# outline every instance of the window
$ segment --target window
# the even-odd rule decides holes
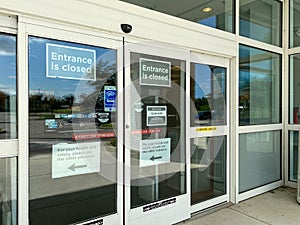
[[[0,158],[0,214],[0,224],[3,225],[17,225],[17,161],[16,157],[12,157],[14,158]]]
[[[242,45],[240,45],[239,54],[239,125],[246,125],[271,124],[281,122],[281,56],[277,54]]]
[[[300,72],[299,74],[300,66],[300,54],[290,55],[290,113],[290,121],[288,121],[292,124],[299,124],[299,119],[300,95]]]
[[[240,0],[240,35],[273,45],[281,46],[282,42],[282,2],[275,0],[256,0],[252,1],[244,0]]]
[[[16,98],[16,45],[16,37],[13,35],[0,34],[0,87],[0,139],[12,139],[17,138],[17,121]]]
[[[290,39],[290,47],[295,47],[300,46],[300,0],[290,0]]]
[[[226,136],[216,136],[214,137],[200,137],[192,139],[191,140],[191,203],[194,204],[213,198],[226,194],[226,183],[227,179],[226,174],[226,167],[227,169],[226,160],[227,155],[226,152]]]
[[[203,64],[191,63],[191,98],[193,102],[191,110],[191,126],[223,125],[227,124],[226,123],[226,68],[216,66],[208,65]]]
[[[297,182],[298,168],[298,155],[299,137],[299,132],[297,131],[289,131],[289,180],[295,182]]]
[[[222,1],[216,0],[209,1],[205,0],[195,1],[190,0],[186,1],[174,0],[166,0],[162,1],[154,0],[145,1],[133,0],[121,0],[133,4],[156,11],[164,13],[194,22],[229,32],[234,33],[234,19],[235,17],[233,7],[234,9],[235,0],[226,0]]]
[[[241,134],[239,140],[240,144],[239,151],[239,191],[240,193],[274,182],[281,179],[281,131],[269,131],[265,132],[261,132],[245,134]]]

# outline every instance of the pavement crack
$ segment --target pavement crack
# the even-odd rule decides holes
[[[253,219],[261,222],[267,225],[273,225],[271,224],[266,222],[253,216],[247,214],[240,211],[236,209],[231,208],[227,208],[229,209],[239,213],[243,215]]]

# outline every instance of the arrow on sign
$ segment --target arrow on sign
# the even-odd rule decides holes
[[[162,159],[162,156],[159,156],[155,157],[154,155],[149,159],[153,161],[157,159]]]
[[[77,166],[74,164],[72,165],[67,169],[73,170],[71,171],[75,171],[75,169],[84,168],[88,166],[86,165],[77,165]]]

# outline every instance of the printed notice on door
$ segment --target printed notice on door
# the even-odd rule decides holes
[[[72,144],[64,143],[57,144],[52,146],[52,178],[57,178],[69,176],[92,173],[96,172],[100,172],[100,142],[90,142],[88,143],[76,143]]]
[[[46,76],[53,78],[60,78],[82,80],[96,80],[96,52],[95,50],[80,48],[73,47],[61,45],[46,43]]]
[[[163,163],[167,163],[170,162],[170,149],[171,139],[169,138],[164,138],[162,139],[157,139],[141,140],[140,143],[140,167],[143,167],[155,165]]]
[[[140,58],[140,85],[161,86],[170,87],[171,85],[171,63],[166,61],[160,61],[149,59]]]
[[[163,126],[167,125],[167,106],[147,106],[147,126]]]

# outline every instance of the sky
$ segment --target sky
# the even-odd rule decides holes
[[[16,87],[16,37],[12,35],[0,35],[0,87],[0,91],[3,91],[7,93],[15,93]]]

